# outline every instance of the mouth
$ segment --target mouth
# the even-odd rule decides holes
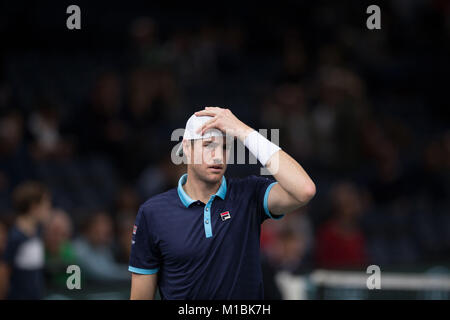
[[[223,165],[210,165],[212,166],[208,166],[208,170],[209,170],[216,173],[219,172],[221,172],[223,169]]]

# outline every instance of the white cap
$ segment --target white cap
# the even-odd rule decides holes
[[[210,129],[206,131],[202,136],[201,133],[197,133],[197,130],[201,127],[208,121],[214,117],[208,116],[196,116],[194,113],[188,120],[186,124],[183,140],[191,140],[209,138],[215,136],[224,136],[223,132],[217,129]],[[177,155],[183,155],[183,144],[180,144],[179,148],[177,151]]]

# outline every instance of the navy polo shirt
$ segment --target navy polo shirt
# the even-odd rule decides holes
[[[263,299],[264,295],[260,257],[260,225],[268,218],[280,219],[283,215],[272,215],[268,209],[268,196],[271,189],[277,182],[267,178],[254,176],[238,179],[223,179],[217,193],[211,196],[207,204],[191,199],[182,188],[188,178],[186,174],[179,179],[178,187],[150,198],[140,207],[133,232],[129,271],[140,274],[151,274],[158,273],[158,285],[162,299]]]

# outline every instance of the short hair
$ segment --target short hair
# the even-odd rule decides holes
[[[17,215],[23,215],[28,213],[33,205],[40,203],[44,197],[50,195],[49,190],[42,184],[38,182],[33,181],[29,181],[21,184],[14,189],[12,196],[13,207]]]

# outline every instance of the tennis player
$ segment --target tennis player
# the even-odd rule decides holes
[[[133,231],[129,269],[132,273],[131,299],[154,299],[157,287],[162,299],[178,300],[209,299],[263,299],[264,294],[260,258],[260,226],[267,218],[280,219],[284,215],[306,204],[315,194],[315,185],[301,165],[276,145],[238,119],[230,110],[216,107],[209,107],[195,113],[187,122],[179,154],[185,154],[187,161],[187,173],[180,178],[178,187],[150,198],[139,209]],[[266,167],[276,180],[254,176],[238,179],[226,179],[224,175],[226,170],[227,151],[225,135],[235,137],[243,142],[252,154]]]

